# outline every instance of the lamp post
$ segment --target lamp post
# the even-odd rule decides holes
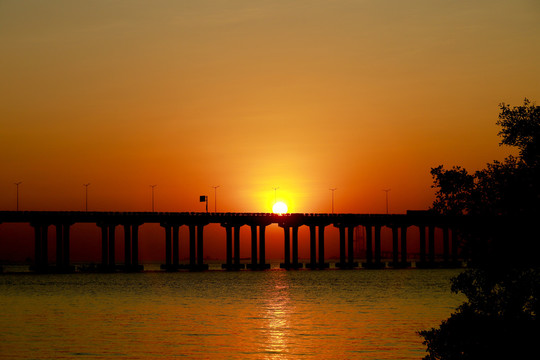
[[[334,212],[334,193],[336,189],[337,191],[337,188],[332,188],[328,189],[332,192],[332,215]]]
[[[82,185],[85,186],[85,210],[87,213],[88,209],[88,187],[90,184],[91,183],[87,183]]]
[[[19,185],[23,182],[21,181],[14,183],[16,186],[16,210],[19,211]]]
[[[386,194],[386,214],[390,213],[389,212],[388,207],[388,192],[392,190],[390,189],[383,189],[382,192],[383,190]]]
[[[215,207],[214,212],[217,212],[217,188],[221,187],[219,185],[217,186],[212,186],[210,187],[214,188],[215,197],[214,198]]]
[[[275,194],[275,198],[274,205],[277,201],[277,189],[279,189],[279,187],[274,187],[273,189]]]
[[[154,212],[154,190],[156,186],[157,188],[157,185],[150,185],[151,189],[152,198],[151,196],[152,204],[152,212]]]

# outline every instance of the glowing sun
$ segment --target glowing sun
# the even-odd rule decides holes
[[[283,202],[279,201],[274,204],[272,208],[273,213],[278,214],[283,214],[287,213],[288,209],[287,205]]]

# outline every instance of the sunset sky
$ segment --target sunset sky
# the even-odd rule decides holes
[[[0,0],[0,210],[16,209],[16,182],[20,181],[20,208],[24,210],[84,210],[84,183],[89,183],[89,210],[149,211],[151,207],[151,184],[155,184],[156,211],[204,211],[198,195],[209,194],[211,211],[214,206],[214,185],[218,185],[217,211],[270,212],[276,186],[278,199],[286,202],[291,212],[331,212],[331,187],[335,190],[335,212],[385,213],[385,189],[389,189],[390,212],[402,213],[409,209],[427,209],[432,201],[430,167],[462,165],[472,171],[510,154],[511,149],[498,146],[496,122],[499,102],[520,105],[525,97],[540,102],[540,2],[533,0],[498,1],[400,0],[270,1],[250,0],[146,1]]]

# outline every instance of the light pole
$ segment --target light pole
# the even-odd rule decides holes
[[[219,186],[212,186],[210,187],[214,188],[215,195],[214,199],[215,201],[214,200],[215,204],[215,211],[213,212],[217,212],[217,188],[221,187]]]
[[[390,189],[383,189],[382,192],[383,190],[386,194],[386,214],[390,213],[389,212],[388,209],[388,192],[392,190]]]
[[[16,210],[19,211],[19,185],[23,182],[21,181],[14,183],[16,186]]]
[[[152,199],[152,212],[154,212],[154,190],[157,185],[150,185],[151,189]]]
[[[279,189],[279,187],[274,187],[273,189],[275,194],[275,198],[274,205],[277,201],[277,189]]]
[[[337,188],[332,188],[328,189],[332,192],[332,215],[334,212],[334,193],[336,189],[337,191]]]
[[[87,213],[88,209],[88,187],[90,184],[91,183],[87,183],[82,185],[85,186],[85,210]]]

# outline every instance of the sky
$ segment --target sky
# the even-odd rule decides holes
[[[286,202],[291,212],[331,212],[333,187],[336,213],[385,213],[385,189],[389,189],[389,213],[403,213],[409,209],[427,209],[433,201],[431,167],[461,165],[473,172],[512,153],[512,148],[500,147],[496,124],[500,102],[519,106],[525,97],[540,101],[540,2],[533,0],[500,1],[400,0],[269,1],[255,0],[144,1],[0,0],[0,210],[15,210],[18,181],[20,210],[85,210],[85,183],[89,183],[88,209],[100,211],[151,211],[151,188],[154,184],[156,211],[205,211],[198,195],[208,195],[210,210],[225,211],[270,212],[275,199]]]

